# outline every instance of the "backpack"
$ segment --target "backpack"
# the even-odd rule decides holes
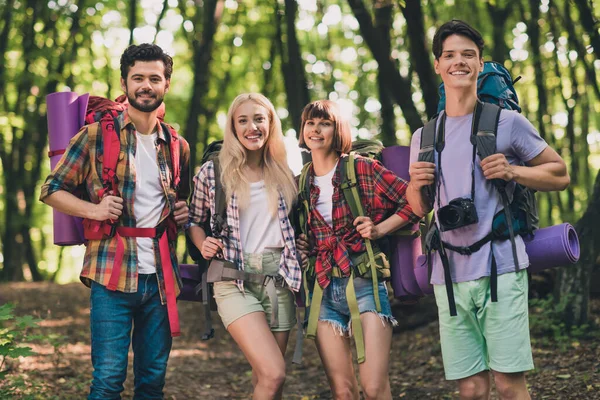
[[[209,260],[204,259],[200,251],[192,241],[186,232],[186,247],[189,255],[196,264],[186,265],[186,269],[184,282],[184,286],[190,285],[195,287],[191,292],[197,296],[185,297],[181,300],[187,300],[196,301],[201,292],[201,299],[204,308],[205,322],[205,331],[202,335],[201,340],[208,340],[214,337],[214,330],[212,324],[211,310],[216,310],[216,306],[212,295],[212,284],[209,283],[207,278]],[[221,231],[223,227],[227,225],[226,216],[226,202],[225,193],[220,180],[220,167],[218,155],[223,143],[221,139],[208,145],[203,154],[200,165],[204,165],[207,161],[212,161],[214,166],[215,180],[215,203],[217,230]],[[211,219],[210,215],[202,226],[207,236],[212,236]]]
[[[512,202],[509,201],[505,181],[496,179],[491,182],[499,192],[503,206],[502,210],[495,215],[488,235],[469,246],[453,246],[441,240],[439,231],[433,217],[426,240],[429,275],[431,275],[431,251],[439,251],[443,266],[450,311],[451,316],[456,316],[456,311],[449,263],[446,250],[457,252],[463,255],[468,255],[479,250],[483,245],[491,241],[510,239],[515,267],[519,268],[515,239],[515,235],[527,236],[532,234],[538,227],[539,219],[534,195],[535,191],[520,184],[516,184]],[[479,100],[476,107],[471,142],[481,160],[496,153],[496,137],[501,109],[521,111],[513,84],[519,77],[513,81],[509,72],[501,64],[493,62],[484,62],[484,70],[479,74],[477,86]],[[418,160],[436,163],[435,152],[441,157],[445,139],[443,129],[437,129],[437,115],[423,127]],[[497,302],[497,264],[492,252],[492,265],[490,279],[491,300]],[[437,175],[434,184],[422,188],[422,193],[433,208],[436,193]],[[442,84],[440,88],[440,100],[438,111],[444,110],[445,104],[445,92]],[[474,184],[470,195],[474,198]],[[475,151],[473,151],[473,162],[475,162]]]
[[[353,218],[365,215],[358,188],[355,164],[356,157],[365,157],[381,161],[384,147],[378,140],[358,140],[353,142],[351,151],[348,157],[340,158],[342,180],[340,185],[345,199],[351,210]],[[365,238],[366,252],[351,258],[353,267],[351,277],[359,276],[371,279],[373,283],[374,297],[377,311],[381,312],[378,290],[378,280],[390,280],[391,272],[388,256],[389,252],[389,245],[385,239],[374,242]],[[311,307],[306,333],[307,337],[315,339],[319,313],[323,292],[315,277],[315,260],[312,256],[308,267],[303,270],[303,282],[306,300],[306,305]],[[308,222],[310,199],[310,188],[308,182],[308,174],[312,163],[305,164],[299,177],[299,199],[296,211],[298,231],[308,236],[309,229]],[[350,279],[348,285],[347,294],[357,352],[358,363],[365,361],[364,340],[358,307],[352,280]],[[309,288],[312,284],[313,290],[313,297],[311,303],[309,293]],[[332,272],[335,277],[335,268]]]
[[[118,187],[117,166],[120,150],[120,128],[118,124],[118,116],[128,108],[127,98],[123,95],[113,101],[97,96],[90,96],[88,103],[85,119],[86,124],[99,123],[103,139],[102,170],[101,179],[104,187],[97,193],[100,199],[108,192],[119,195]],[[180,146],[179,137],[175,129],[163,122],[164,114],[164,105],[159,115],[161,127],[168,140],[172,175],[172,187],[177,192],[180,182],[181,167],[180,162]],[[116,221],[97,221],[84,219],[83,222],[86,239],[100,239],[105,235],[113,235],[116,228]]]

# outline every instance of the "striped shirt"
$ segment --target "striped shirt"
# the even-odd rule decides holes
[[[215,193],[215,176],[214,165],[212,161],[208,161],[203,165],[198,173],[194,178],[194,191],[190,204],[190,222],[195,225],[202,226],[210,215],[211,219],[211,228],[214,232],[216,228]],[[280,261],[279,273],[293,291],[299,291],[301,280],[301,270],[296,257],[296,250],[293,227],[288,216],[289,212],[282,195],[280,193],[278,207],[278,219],[284,241],[284,247]],[[223,239],[224,248],[223,255],[225,259],[234,263],[239,270],[243,270],[244,262],[240,231],[240,212],[235,191],[229,200],[226,212],[228,229],[224,228],[217,236]],[[238,287],[242,289],[242,282],[238,282]]]
[[[102,168],[103,140],[100,123],[94,123],[83,127],[79,133],[71,139],[70,143],[58,164],[42,185],[40,197],[41,202],[50,195],[60,190],[76,194],[83,194],[83,198],[97,204],[100,200],[97,193],[103,187],[101,178]],[[135,127],[125,111],[119,115],[116,122],[120,129],[120,152],[116,170],[119,191],[123,200],[123,213],[118,221],[119,226],[136,227],[134,208],[136,173],[134,160],[136,147]],[[189,178],[189,144],[179,136],[180,148],[181,182],[178,192],[171,186],[172,176],[168,138],[157,120],[158,137],[156,145],[160,179],[167,200],[159,220],[161,223],[172,214],[177,199],[187,199],[190,191]],[[118,240],[114,237],[98,240],[90,240],[87,244],[80,279],[89,287],[93,281],[105,286],[109,283]],[[138,282],[136,237],[122,238],[125,250],[117,290],[128,293],[137,292]],[[164,281],[158,243],[158,239],[154,239],[156,267],[162,302],[166,301],[164,290]],[[177,296],[181,287],[181,282],[175,249],[177,241],[170,241],[171,259],[178,285]]]

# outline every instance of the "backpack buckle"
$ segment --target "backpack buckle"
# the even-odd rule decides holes
[[[106,235],[110,238],[112,238],[116,235],[117,231],[117,224],[108,224],[109,228],[109,233]]]

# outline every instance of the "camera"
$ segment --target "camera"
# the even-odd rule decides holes
[[[450,201],[448,205],[441,207],[438,211],[438,218],[441,231],[448,231],[470,225],[478,222],[478,217],[474,202],[469,198],[457,198]]]

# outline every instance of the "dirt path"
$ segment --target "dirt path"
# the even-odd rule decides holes
[[[61,286],[47,283],[0,284],[0,304],[11,302],[17,305],[17,315],[32,314],[40,318],[43,333],[60,335],[65,338],[55,340],[57,351],[49,344],[32,344],[37,356],[24,358],[19,362],[11,363],[11,375],[24,377],[26,381],[37,383],[40,387],[33,398],[48,399],[81,399],[86,397],[91,373],[88,318],[89,310],[88,289],[78,283]],[[203,316],[200,304],[181,302],[179,306],[182,326],[182,337],[176,339],[169,363],[165,394],[167,399],[248,399],[251,395],[251,377],[250,368],[230,337],[223,329],[215,312],[216,337],[207,343],[200,340]],[[554,346],[534,345],[534,358],[537,370],[527,375],[533,399],[600,399],[600,344],[593,340],[576,342],[567,345],[565,350],[559,350]],[[456,399],[455,384],[444,380],[436,322],[422,327],[394,334],[390,377],[394,399]],[[291,357],[295,339],[292,333],[288,355],[288,367],[284,399],[330,399],[330,392],[313,343],[305,339],[304,363],[300,366],[291,365]],[[130,365],[124,398],[132,398],[132,370]],[[600,301],[595,301],[595,316],[599,315]]]

